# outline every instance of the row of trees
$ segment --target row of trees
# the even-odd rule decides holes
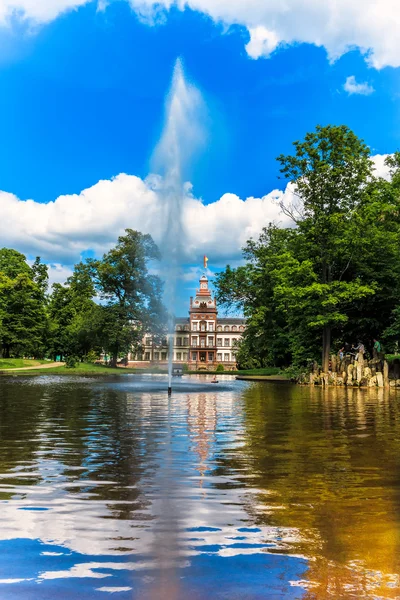
[[[120,237],[116,246],[98,260],[90,259],[77,265],[65,284],[54,284],[49,294],[48,285],[48,268],[38,257],[32,266],[27,263],[25,256],[15,250],[3,248],[0,252],[0,355],[5,358],[12,357],[74,356],[83,357],[104,351],[110,355],[115,365],[119,356],[126,354],[132,347],[140,345],[144,329],[162,337],[164,332],[162,324],[166,322],[162,300],[162,284],[159,277],[148,272],[152,264],[160,259],[159,251],[151,236],[127,229],[124,236]]]
[[[361,339],[367,345],[374,337],[384,339],[386,348],[392,350],[400,337],[400,152],[386,159],[391,174],[389,181],[375,175],[369,147],[345,126],[326,126],[306,135],[303,141],[294,143],[294,154],[278,157],[282,175],[292,183],[293,200],[281,204],[282,211],[292,220],[292,227],[281,228],[273,224],[264,228],[258,240],[249,240],[244,250],[245,265],[234,269],[228,267],[218,276],[217,285],[219,303],[242,309],[248,320],[248,327],[238,355],[241,366],[287,365],[292,364],[301,365],[319,358],[324,370],[328,370],[329,355],[349,342],[354,343]]]

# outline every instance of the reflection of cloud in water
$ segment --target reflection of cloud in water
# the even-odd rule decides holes
[[[237,400],[232,393],[223,391],[217,394],[176,395],[168,407],[168,400],[150,393],[124,394],[127,408],[140,418],[140,429],[135,432],[125,425],[127,433],[137,440],[140,459],[149,463],[139,479],[124,486],[118,478],[105,477],[109,473],[99,474],[98,469],[104,459],[102,452],[110,440],[105,441],[97,418],[89,416],[84,439],[83,465],[66,465],[75,445],[58,437],[51,424],[40,425],[33,439],[40,442],[29,464],[19,465],[0,476],[0,492],[12,493],[12,498],[1,503],[0,540],[28,539],[46,544],[46,550],[40,553],[43,558],[64,559],[60,547],[77,555],[79,561],[66,567],[42,569],[33,579],[39,582],[64,579],[108,579],[120,571],[146,574],[160,570],[188,569],[195,557],[210,556],[225,558],[253,556],[273,550],[279,552],[301,535],[297,530],[274,527],[253,527],[245,507],[259,490],[242,488],[246,473],[241,471],[239,481],[234,469],[230,475],[215,474],[215,460],[218,453],[243,445],[244,430]],[[95,589],[100,592],[117,593],[119,589],[127,591],[127,586],[107,585]],[[15,578],[6,581],[10,585],[24,580]],[[53,445],[57,437],[58,448],[56,460]],[[155,446],[149,455],[149,438]],[[172,527],[174,536],[166,536]]]

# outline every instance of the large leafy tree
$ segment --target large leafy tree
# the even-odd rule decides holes
[[[306,304],[309,297],[315,316],[308,324],[322,330],[322,364],[324,371],[328,370],[331,342],[332,328],[346,321],[345,307],[375,291],[356,278],[345,277],[353,257],[357,242],[363,233],[358,227],[360,221],[357,217],[357,211],[363,203],[373,176],[369,147],[345,126],[318,126],[315,132],[308,133],[303,141],[294,142],[294,154],[278,156],[282,174],[293,184],[295,194],[300,200],[300,210],[295,212],[292,205],[282,205],[283,210],[294,220],[302,237],[303,251],[310,263],[310,279],[305,286],[298,285],[290,294],[290,285],[283,290]]]
[[[296,234],[295,229],[280,229],[271,223],[261,234],[258,240],[249,240],[243,251],[246,264],[233,270],[228,264],[227,269],[216,276],[217,301],[229,309],[243,311],[247,319],[247,328],[238,350],[237,356],[238,364],[243,368],[259,367],[271,364],[281,366],[287,364],[291,360],[290,335],[285,307],[278,304],[275,299],[275,287],[274,274],[281,262],[283,257],[290,253],[290,248]]]
[[[46,297],[47,285],[47,267],[37,258],[33,266],[29,266],[24,255],[12,249],[2,248],[0,252],[0,348],[1,354],[5,357],[16,356],[29,356],[42,357],[45,351],[45,341],[47,329]]]
[[[99,340],[100,320],[100,309],[94,300],[96,293],[90,270],[87,265],[81,263],[76,265],[72,276],[68,278],[65,284],[54,284],[49,304],[49,311],[51,326],[51,332],[49,346],[51,352],[54,356],[58,355],[63,356],[74,355],[84,358],[91,350],[100,353],[101,348]]]
[[[118,357],[122,354],[126,354],[132,347],[140,343],[144,331],[157,331],[161,329],[163,320],[162,293],[162,284],[158,276],[150,273],[149,268],[150,264],[160,259],[159,250],[150,235],[127,229],[125,235],[118,238],[117,246],[104,255],[101,260],[89,260],[88,263],[96,289],[100,297],[102,314],[101,337],[103,349],[112,356],[112,363],[116,364]]]
[[[293,219],[293,228],[284,230],[270,225],[256,241],[250,240],[244,250],[245,265],[236,269],[227,268],[217,279],[218,297],[223,304],[239,304],[248,320],[248,328],[239,354],[259,363],[280,364],[291,361],[298,364],[315,359],[322,346],[322,365],[327,371],[331,344],[340,347],[347,341],[354,343],[358,338],[368,342],[385,332],[388,340],[398,339],[400,306],[400,155],[388,159],[392,179],[387,181],[374,176],[368,148],[347,127],[319,127],[301,142],[296,142],[293,155],[279,157],[282,172],[292,183],[293,201],[282,205],[282,210]]]

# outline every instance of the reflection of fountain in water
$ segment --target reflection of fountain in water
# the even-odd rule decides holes
[[[203,102],[200,92],[186,80],[181,61],[179,58],[175,65],[171,89],[167,99],[166,115],[164,129],[154,155],[154,162],[155,170],[162,176],[159,192],[162,197],[164,232],[162,241],[163,265],[163,274],[166,282],[165,293],[165,300],[169,315],[168,329],[169,333],[169,390],[172,383],[172,369],[174,338],[174,312],[176,296],[176,285],[185,251],[185,235],[183,222],[184,202],[188,189],[184,182],[188,175],[188,168],[196,151],[203,139],[203,133],[201,125],[201,117],[204,112]]]

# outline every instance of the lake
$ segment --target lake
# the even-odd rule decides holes
[[[223,375],[218,385],[211,385],[206,375],[176,379],[172,398],[167,398],[165,376],[76,377],[41,376],[0,378],[0,599],[5,600],[107,599],[118,600],[295,599],[400,598],[400,396],[394,391],[332,388],[328,390],[283,384],[242,382]]]

